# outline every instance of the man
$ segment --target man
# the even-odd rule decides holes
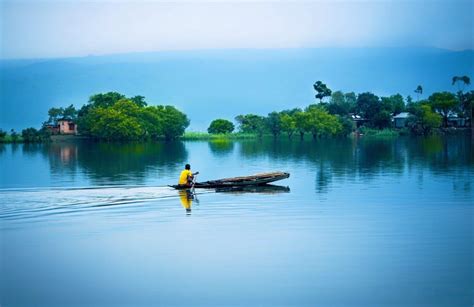
[[[190,169],[192,169],[191,168],[190,164],[186,164],[185,167],[185,168],[181,173],[179,179],[178,185],[183,186],[191,186],[192,184],[193,179],[195,175],[199,174],[199,172],[197,172],[193,174]]]

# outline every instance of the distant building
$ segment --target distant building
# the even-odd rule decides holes
[[[58,120],[59,129],[59,133],[62,134],[77,134],[77,126],[72,120],[64,119],[60,119],[62,120]]]
[[[58,120],[56,125],[52,125],[50,124],[43,126],[47,129],[54,135],[59,134],[76,135],[77,133],[77,126],[75,122],[74,124],[74,121],[67,119],[62,119]]]
[[[447,123],[448,127],[464,127],[468,126],[468,122],[467,118],[463,118],[458,116],[457,114],[453,112],[449,112],[448,115]]]
[[[368,120],[364,118],[359,115],[355,114],[350,114],[352,120],[355,124],[356,128],[358,128]]]
[[[395,128],[402,128],[406,127],[407,119],[409,118],[410,114],[409,112],[402,112],[393,117],[393,123]]]

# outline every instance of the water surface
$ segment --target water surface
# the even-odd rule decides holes
[[[59,143],[36,145],[0,145],[1,186],[0,227],[1,233],[0,300],[1,306],[36,305],[230,305],[469,306],[473,303],[473,191],[474,159],[470,138],[454,137],[300,141],[276,140],[225,142],[188,142],[120,144],[92,143]],[[201,189],[193,200],[166,186],[176,182],[180,171],[187,162],[200,172],[199,181],[276,170],[291,172],[290,178],[277,183],[280,187],[243,191],[219,192]]]

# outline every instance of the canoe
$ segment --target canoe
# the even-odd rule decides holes
[[[269,183],[288,178],[291,174],[284,172],[270,172],[268,173],[262,173],[249,176],[242,176],[238,177],[226,178],[202,182],[197,182],[194,184],[194,188],[224,188],[228,187],[251,186],[256,186],[265,185]],[[190,188],[189,186],[171,185],[169,186],[178,189],[186,189]]]

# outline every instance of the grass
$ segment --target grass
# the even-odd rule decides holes
[[[215,141],[224,140],[251,139],[258,138],[257,134],[240,133],[220,134],[211,134],[204,132],[185,132],[185,134],[180,138],[183,140],[211,140]]]

